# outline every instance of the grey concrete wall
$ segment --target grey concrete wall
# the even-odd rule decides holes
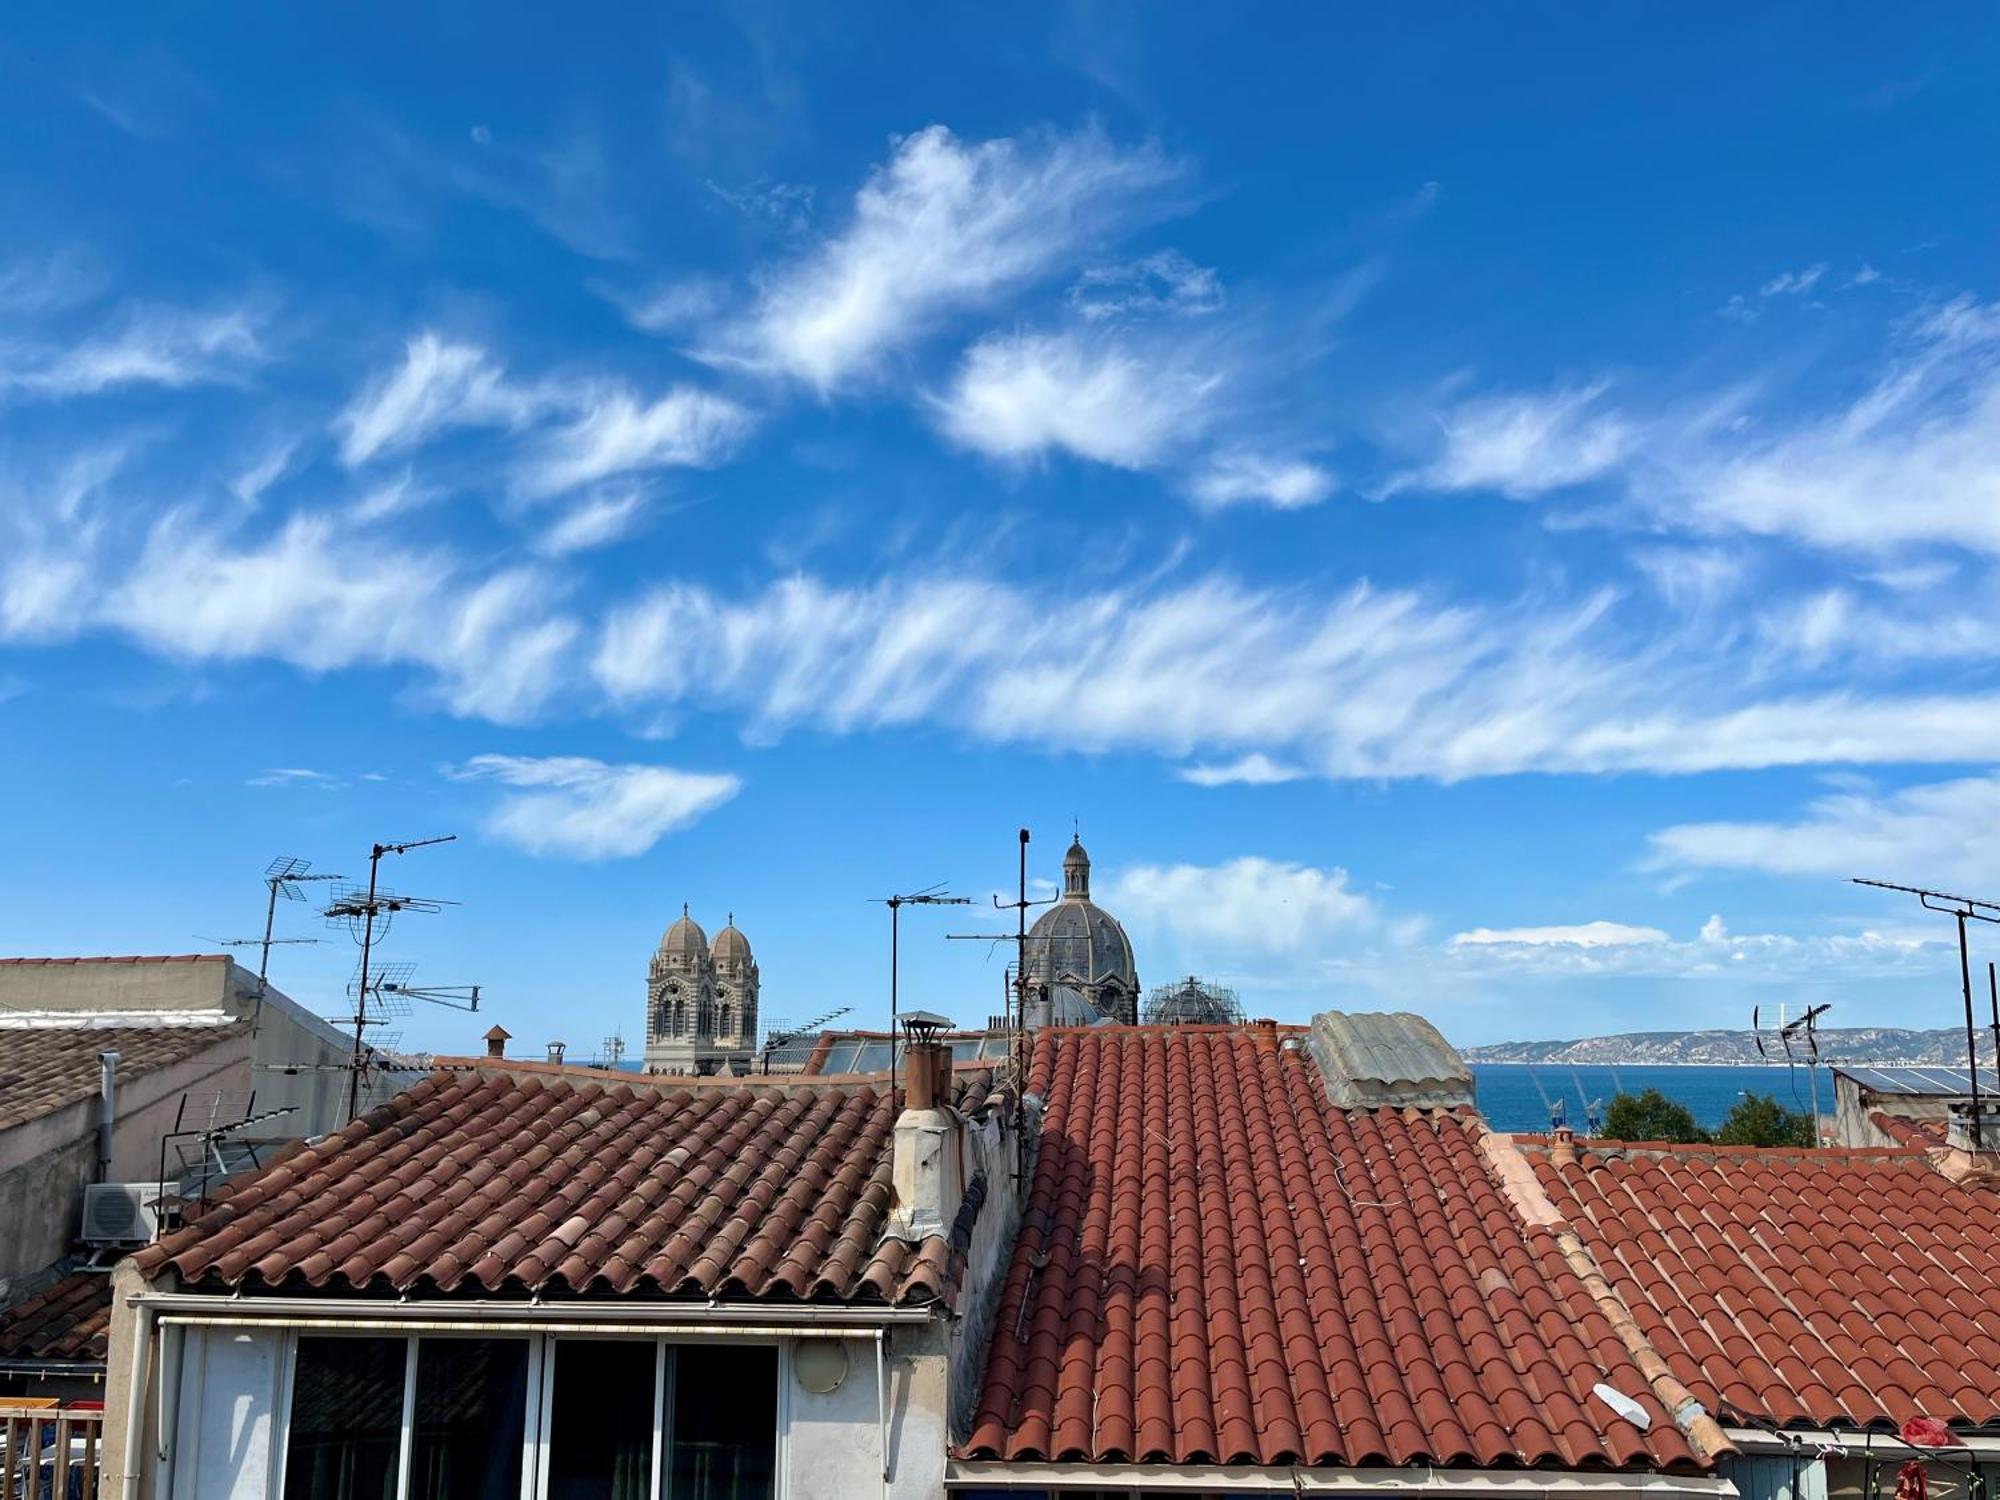
[[[223,958],[184,962],[152,963],[91,962],[42,965],[0,965],[0,1005],[10,1009],[69,1011],[217,1009],[228,1006],[233,971],[242,972],[233,962]]]
[[[78,1235],[85,1186],[95,1178],[98,1101],[94,1096],[53,1113],[0,1132],[0,1281],[30,1275],[52,1265],[67,1252]],[[172,1066],[119,1076],[111,1181],[152,1181],[158,1177],[161,1137],[174,1127],[175,1112],[184,1094],[212,1096],[218,1090],[240,1095],[250,1088],[249,1039],[240,1033]]]

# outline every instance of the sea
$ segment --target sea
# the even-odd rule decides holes
[[[1588,1106],[1597,1100],[1607,1104],[1618,1092],[1639,1093],[1650,1087],[1687,1106],[1699,1124],[1716,1127],[1746,1091],[1773,1096],[1789,1108],[1809,1110],[1812,1101],[1810,1072],[1804,1067],[1749,1065],[1728,1066],[1662,1065],[1608,1067],[1534,1064],[1473,1064],[1478,1105],[1493,1129],[1511,1132],[1541,1132],[1550,1127],[1550,1102],[1563,1101],[1570,1125],[1585,1129]],[[1820,1110],[1829,1114],[1833,1107],[1830,1069],[1819,1070]]]

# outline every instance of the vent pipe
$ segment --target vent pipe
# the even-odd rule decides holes
[[[101,1183],[111,1180],[113,1153],[113,1140],[116,1121],[116,1094],[117,1072],[120,1055],[116,1050],[98,1053],[100,1068],[100,1108],[97,1132],[96,1180]]]

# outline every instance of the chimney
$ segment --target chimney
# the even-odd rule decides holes
[[[1572,1166],[1576,1160],[1574,1129],[1566,1124],[1555,1127],[1552,1133],[1552,1142],[1550,1160],[1553,1165],[1560,1167]]]
[[[892,1165],[894,1199],[888,1236],[912,1241],[949,1233],[964,1196],[966,1179],[964,1130],[960,1117],[950,1106],[953,1050],[938,1035],[951,1024],[945,1018],[918,1011],[905,1018],[906,1034],[903,1075],[904,1106],[895,1122]]]
[[[510,1038],[510,1033],[496,1023],[485,1035],[488,1059],[503,1059],[505,1055],[505,1044]]]
[[[547,1061],[553,1064],[559,1065],[563,1064],[567,1045],[561,1040],[552,1040],[547,1045]]]
[[[97,1182],[111,1181],[113,1157],[113,1143],[116,1120],[116,1082],[120,1054],[114,1050],[97,1054],[100,1065],[100,1110],[97,1128]]]

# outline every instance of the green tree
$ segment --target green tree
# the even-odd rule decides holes
[[[1745,1093],[1733,1107],[1716,1133],[1715,1138],[1721,1144],[1765,1146],[1810,1146],[1815,1144],[1813,1122],[1809,1112],[1786,1109],[1774,1097]]]
[[[1661,1141],[1675,1143],[1700,1143],[1709,1140],[1709,1135],[1696,1121],[1687,1107],[1669,1098],[1656,1088],[1649,1088],[1636,1095],[1621,1093],[1612,1100],[1605,1114],[1602,1130],[1603,1137],[1624,1141]]]

